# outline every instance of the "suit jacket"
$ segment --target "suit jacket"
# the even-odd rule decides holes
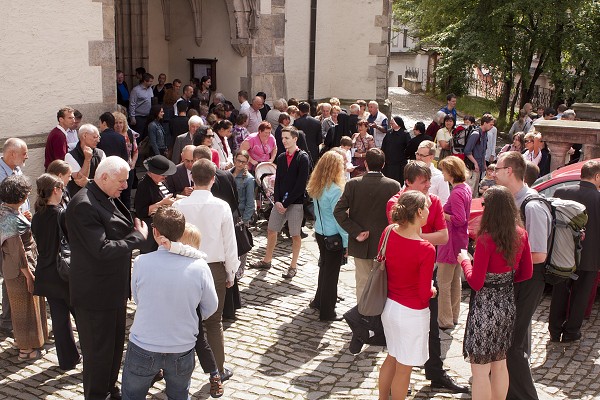
[[[578,269],[582,271],[600,271],[600,246],[597,244],[600,243],[600,193],[592,183],[585,181],[581,181],[578,186],[572,186],[560,188],[555,191],[554,196],[563,199],[576,201],[586,206],[588,217],[588,221],[586,225],[586,231],[585,238],[582,242],[582,248],[580,265]]]
[[[306,136],[306,140],[313,167],[319,159],[319,145],[323,142],[322,127],[320,122],[315,118],[309,115],[304,115],[294,121],[294,125],[298,130],[302,130]]]
[[[386,207],[388,200],[400,190],[400,185],[397,181],[383,176],[382,172],[370,172],[360,177],[354,178],[348,181],[345,186],[344,191],[334,210],[334,216],[341,227],[349,234],[348,251],[349,255],[363,259],[371,259],[376,256],[381,235],[388,224],[386,213]],[[369,238],[361,243],[355,239],[362,231],[369,231]]]
[[[78,307],[99,310],[106,310],[125,307],[130,291],[131,252],[144,240],[143,236],[135,230],[131,214],[118,198],[110,201],[108,197],[94,182],[90,182],[73,197],[67,208],[66,215],[66,224],[69,235],[71,254],[70,289],[71,305]]]
[[[238,210],[239,200],[235,179],[230,171],[217,169],[216,172],[215,181],[211,189],[211,193],[216,197],[227,202],[232,212],[232,214]]]
[[[110,156],[118,156],[127,161],[129,160],[129,155],[127,149],[125,138],[120,134],[112,129],[108,128],[101,133],[101,137],[97,147],[102,150],[103,150],[107,157]]]
[[[182,150],[185,146],[193,144],[193,139],[188,132],[186,132],[176,137],[173,147],[172,156],[172,160],[175,164],[179,164],[181,161],[181,154]]]
[[[181,194],[186,187],[190,187],[191,181],[190,183],[188,171],[184,164],[182,163],[177,166],[175,174],[168,176],[165,181],[165,184],[171,193],[177,194]]]

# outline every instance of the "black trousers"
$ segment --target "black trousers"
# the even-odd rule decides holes
[[[199,331],[196,342],[195,347],[195,351],[200,363],[204,373],[211,373],[219,370],[218,369],[214,355],[214,354],[204,335],[203,324],[203,320],[200,311],[198,307],[197,312],[199,319]]]
[[[545,285],[543,264],[534,264],[533,277],[526,281],[515,283],[515,296],[516,314],[515,325],[513,335],[513,342],[507,353],[507,364],[509,375],[509,388],[507,399],[522,400],[537,400],[538,398],[531,373],[529,363],[528,354],[530,354],[530,345],[528,337],[531,321],[533,315],[542,298]]]
[[[47,297],[47,301],[50,307],[51,318],[59,367],[64,370],[69,370],[74,368],[77,364],[79,360],[79,353],[75,343],[70,316],[71,312],[75,316],[74,311],[64,299],[58,298],[53,298]]]
[[[126,306],[108,310],[93,310],[81,307],[75,307],[80,344],[83,355],[83,377],[84,395],[86,400],[105,400],[116,383],[118,378],[123,353],[125,336]]]
[[[430,380],[438,380],[444,375],[443,364],[441,357],[441,342],[439,334],[438,315],[438,298],[437,297],[430,299],[429,305],[430,311],[429,349],[429,358],[425,364],[425,368],[426,378]],[[434,270],[433,278],[435,287],[437,288],[437,269]]]
[[[323,235],[315,233],[316,238],[320,253],[320,259],[317,291],[316,292],[313,304],[319,308],[320,312],[320,319],[332,319],[335,315],[335,309],[337,298],[337,292],[338,280],[343,257],[344,250],[332,251],[327,250],[325,246],[325,240]]]
[[[559,337],[561,333],[570,336],[574,336],[579,334],[582,325],[590,294],[597,276],[597,271],[584,271],[578,270],[576,274],[580,277],[576,280],[569,279],[553,286],[552,299],[550,308],[549,323],[549,330],[551,335],[555,337]]]

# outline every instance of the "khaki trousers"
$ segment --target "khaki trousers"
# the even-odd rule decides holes
[[[461,289],[461,267],[457,264],[437,263],[437,277],[439,290],[438,299],[438,323],[441,328],[452,328],[458,321],[460,311]]]
[[[223,372],[224,358],[224,341],[222,319],[222,315],[224,307],[226,288],[227,273],[223,262],[208,263],[212,274],[218,299],[218,307],[216,312],[211,316],[204,320],[204,326],[206,333],[207,340],[213,352],[217,366],[220,372]]]
[[[357,304],[360,299],[363,291],[366,285],[370,272],[373,267],[373,259],[363,259],[354,257],[355,269],[356,288]]]

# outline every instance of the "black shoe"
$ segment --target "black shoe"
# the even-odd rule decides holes
[[[341,321],[343,320],[343,316],[335,313],[330,317],[328,318],[320,318],[321,321]]]
[[[353,336],[350,342],[349,347],[349,351],[353,354],[355,355],[361,352],[363,346],[363,342],[357,336]]]
[[[453,392],[458,393],[468,393],[469,391],[468,387],[458,385],[444,370],[443,374],[440,378],[431,380],[431,385],[429,386],[433,389],[447,389]]]
[[[309,304],[309,306],[311,309],[320,310],[320,307],[317,305],[316,305],[314,301],[311,301]]]
[[[582,335],[579,331],[578,333],[571,335],[567,334],[563,334],[562,337],[562,343],[569,343],[577,341],[581,339]]]
[[[302,240],[303,239],[309,236],[308,235],[308,234],[305,233],[301,230],[300,236]]]
[[[121,400],[122,399],[122,395],[120,390],[118,386],[114,386],[110,391],[110,399],[119,400]]]
[[[552,342],[556,343],[561,341],[561,334],[556,335],[550,334],[550,342]]]
[[[230,379],[233,375],[233,371],[225,367],[224,367],[222,372],[220,372],[221,380],[221,382],[224,382]]]

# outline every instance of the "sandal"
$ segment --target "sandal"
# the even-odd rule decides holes
[[[282,273],[282,277],[286,279],[290,279],[296,276],[297,270],[297,268],[288,267],[287,273],[283,274]]]
[[[22,361],[34,361],[39,359],[43,357],[43,355],[42,351],[38,349],[35,349],[30,352],[26,352],[20,351],[19,350],[18,361],[24,362]]]
[[[210,396],[214,398],[218,398],[222,396],[224,393],[223,385],[221,381],[221,378],[219,374],[210,377],[209,381],[210,383]]]

